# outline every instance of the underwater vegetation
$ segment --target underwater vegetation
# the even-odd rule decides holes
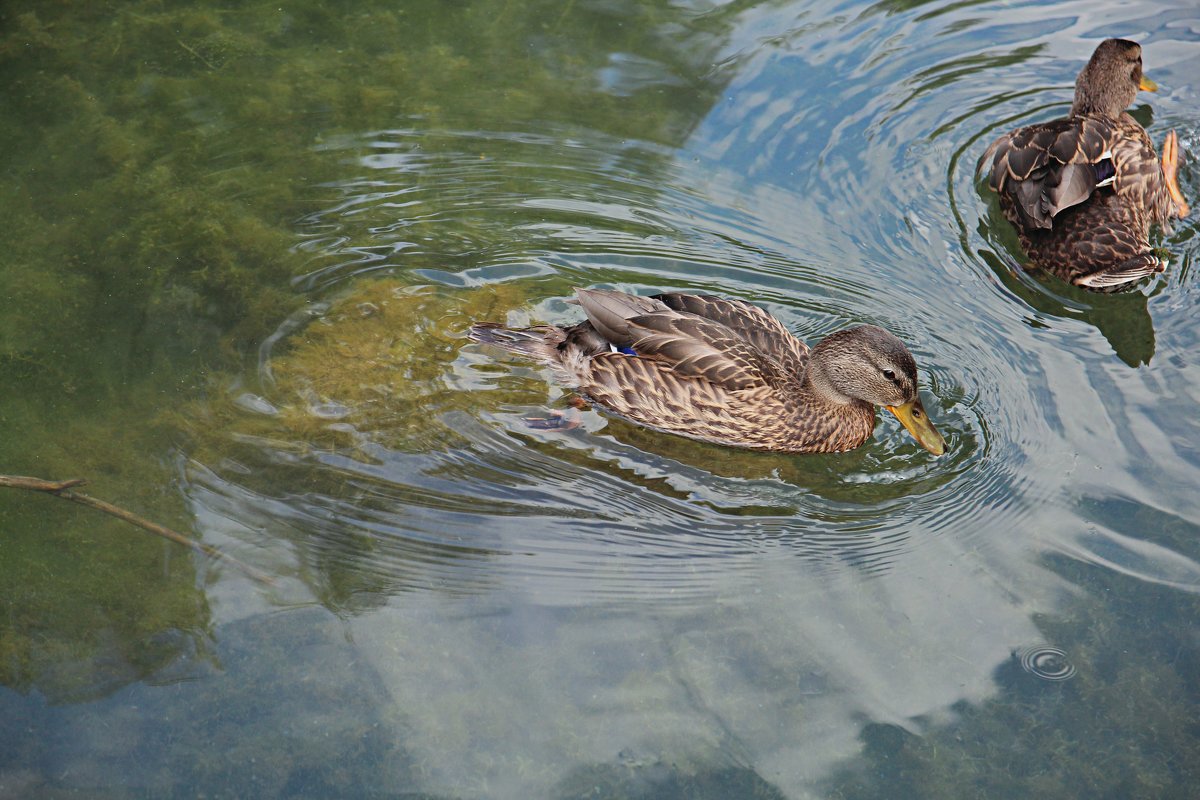
[[[927,798],[1049,796],[1065,798],[1191,798],[1200,776],[1200,643],[1192,631],[1167,629],[1152,621],[1162,617],[1192,619],[1200,610],[1196,597],[1169,588],[1127,584],[1127,578],[1052,557],[1050,567],[1090,587],[1087,595],[1061,616],[1036,620],[1049,640],[1059,645],[1073,674],[1062,680],[1030,673],[1019,652],[995,671],[1000,693],[980,706],[961,702],[955,707],[956,721],[914,734],[892,725],[870,724],[862,730],[863,759],[827,782],[827,797],[850,800],[904,796]]]
[[[0,273],[13,301],[0,317],[0,358],[6,371],[36,385],[53,385],[86,404],[109,398],[150,369],[171,369],[183,377],[222,349],[235,352],[299,304],[290,282],[308,268],[307,256],[295,250],[295,220],[336,196],[324,183],[342,175],[342,162],[321,149],[327,136],[388,127],[407,116],[456,119],[459,105],[476,109],[474,124],[488,124],[487,97],[503,101],[494,116],[510,125],[522,119],[597,121],[619,134],[672,142],[685,130],[696,98],[710,98],[714,87],[702,85],[670,97],[578,92],[563,72],[591,72],[608,51],[579,48],[579,39],[616,33],[632,49],[653,46],[655,17],[678,12],[641,6],[639,20],[609,18],[603,10],[565,9],[558,3],[469,2],[448,10],[440,4],[363,3],[347,14],[314,4],[241,3],[227,9],[147,1],[107,8],[27,2],[5,4],[0,52],[8,106],[0,125],[1,161],[9,185],[0,206],[8,223],[0,234],[6,253]],[[513,57],[530,37],[566,36],[534,61]],[[723,18],[717,14],[708,26],[719,32]]]
[[[1001,442],[1006,426],[964,424],[978,389],[949,379],[963,365],[921,357],[943,371],[936,416],[963,460],[905,471],[917,447],[890,418],[859,451],[807,461],[672,438],[590,412],[578,432],[530,431],[523,418],[565,405],[534,366],[497,362],[466,342],[468,324],[483,318],[515,325],[567,319],[557,302],[576,284],[760,292],[781,310],[809,283],[826,311],[862,287],[815,283],[830,259],[745,224],[789,193],[741,194],[699,157],[689,172],[669,173],[739,67],[750,64],[724,113],[790,153],[791,113],[812,98],[790,71],[800,61],[816,82],[851,77],[843,145],[871,133],[886,172],[888,146],[929,172],[931,203],[898,206],[915,242],[950,240],[921,266],[953,272],[948,294],[980,289],[942,222],[941,158],[979,119],[951,115],[925,143],[926,119],[880,112],[876,78],[895,78],[916,106],[977,71],[1052,55],[1077,28],[1013,48],[984,36],[1026,37],[1009,24],[968,33],[982,7],[903,1],[864,6],[856,19],[817,19],[783,4],[608,0],[203,4],[156,0],[100,5],[14,0],[0,7],[1,192],[0,471],[89,480],[89,491],[166,525],[220,540],[279,577],[280,589],[248,589],[186,551],[50,497],[0,494],[0,769],[0,795],[27,769],[63,795],[417,796],[429,763],[519,753],[488,768],[548,786],[548,798],[782,797],[776,774],[732,740],[761,711],[728,691],[714,668],[708,688],[738,707],[711,759],[678,757],[650,746],[583,754],[574,741],[597,717],[549,714],[573,701],[557,668],[578,656],[600,687],[612,671],[626,692],[603,700],[633,728],[674,730],[676,701],[634,710],[648,685],[684,686],[665,660],[591,649],[589,626],[614,615],[579,586],[601,572],[649,627],[670,619],[632,578],[727,570],[668,535],[719,523],[750,564],[835,564],[796,574],[812,588],[783,598],[781,637],[798,621],[842,609],[819,605],[823,579],[905,575],[866,547],[886,518],[894,553],[948,541],[964,545],[948,574],[973,582],[1004,535],[1041,553],[1036,507],[1075,490],[1034,441]],[[863,749],[822,785],[821,797],[1189,797],[1200,780],[1200,646],[1195,595],[1072,557],[1018,563],[1068,583],[1078,602],[1014,598],[1044,639],[1006,661],[968,664],[987,692],[904,727],[855,718]],[[1067,285],[1053,298],[995,264],[1005,291],[979,300],[1037,311],[1029,325],[1057,336],[1063,318],[1098,329],[1128,365],[1150,363],[1157,343],[1145,296],[1093,296]],[[822,686],[763,658],[762,618],[750,618],[740,669],[789,698],[781,739],[806,743]],[[1058,403],[1037,376],[1045,366],[1068,397],[1117,361],[1106,351],[1082,364],[1092,375],[1061,375],[1079,341],[1061,336],[1060,359],[1042,362],[1037,338],[997,355],[1032,368],[1017,410]],[[696,649],[730,628],[738,596],[759,588],[736,574],[716,593],[686,575],[657,594],[694,588]],[[1190,394],[1187,354],[1165,336],[1145,394],[1116,392],[1170,416]],[[1198,532],[1183,520],[1137,516],[1146,500],[1090,517],[1187,556]],[[834,146],[811,145],[759,168],[785,184],[821,160],[838,181],[860,162]],[[569,759],[567,773],[534,738],[506,752],[517,708],[541,714]],[[397,675],[385,676],[353,632],[421,618],[386,641]],[[676,530],[628,541],[633,558],[608,550],[614,527],[669,517]],[[498,652],[534,691],[510,694],[484,680]],[[928,55],[954,71],[911,71],[912,42],[939,25]],[[1172,480],[1195,461],[1183,426],[1160,428],[1181,453]],[[572,607],[537,595],[545,576],[566,575]],[[1147,464],[1168,447],[1155,438],[1123,455]],[[1132,405],[1123,418],[1157,436],[1159,419]],[[963,324],[1013,323],[1023,314],[969,314]],[[653,213],[666,185],[682,223]],[[959,688],[955,652],[944,675],[910,675]],[[910,515],[924,502],[960,512],[942,517]],[[842,215],[869,248],[872,222]],[[722,42],[739,15],[751,19],[732,48]],[[993,475],[989,492],[955,494]],[[683,626],[651,630],[648,640],[668,639]],[[871,640],[874,656],[905,656]],[[537,539],[548,519],[561,537]],[[397,702],[397,685],[421,698]],[[1106,431],[1085,428],[1095,448]]]
[[[0,164],[6,189],[0,196],[0,274],[7,300],[0,312],[1,463],[6,473],[89,480],[89,491],[166,525],[187,531],[190,520],[176,489],[175,449],[188,435],[172,412],[249,366],[263,337],[309,301],[293,282],[313,268],[311,255],[297,246],[296,220],[335,201],[351,152],[324,150],[323,143],[341,133],[387,128],[403,118],[458,119],[467,106],[476,125],[525,119],[605,121],[616,133],[673,142],[692,124],[694,103],[713,94],[703,83],[672,95],[579,93],[563,75],[590,75],[608,50],[578,46],[593,39],[634,49],[655,47],[655,24],[680,13],[669,6],[640,8],[633,17],[545,2],[516,6],[503,0],[425,4],[363,3],[349,11],[320,4],[236,3],[220,7],[148,0],[106,6],[17,0],[0,7],[0,71],[5,87],[5,113],[0,116]],[[150,663],[113,681],[100,668],[101,638],[132,654],[155,630],[204,630],[206,609],[188,557],[172,558],[162,543],[47,497],[6,495],[1,499],[8,536],[0,577],[13,587],[0,604],[0,683],[26,690],[36,685],[61,698],[106,692],[173,657],[146,654]],[[538,61],[524,58],[531,36],[547,43]],[[409,262],[441,268],[440,256],[417,254]],[[709,47],[699,46],[686,56],[701,63]],[[719,14],[700,28],[721,31]]]
[[[501,314],[524,301],[525,294],[517,284],[491,284],[471,289],[408,285],[389,277],[358,280],[323,308],[313,311],[294,333],[282,339],[263,366],[264,397],[220,389],[170,415],[174,425],[192,437],[190,452],[203,463],[213,463],[225,456],[234,438],[270,438],[282,447],[293,441],[317,450],[347,448],[368,461],[372,456],[354,448],[366,434],[372,444],[412,453],[464,444],[464,440],[446,420],[447,414],[477,408],[479,399],[466,392],[451,391],[444,381],[465,340],[463,332],[476,313]],[[533,400],[526,391],[514,395]]]

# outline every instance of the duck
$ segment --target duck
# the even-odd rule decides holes
[[[544,325],[517,329],[487,322],[471,325],[467,338],[549,365],[560,383],[573,389],[580,399],[647,428],[727,446],[785,453],[833,453],[856,449],[871,438],[876,421],[875,406],[889,410],[921,446],[937,457],[946,451],[945,441],[928,417],[919,395],[916,360],[897,336],[877,326],[863,325],[834,332],[810,349],[766,310],[741,300],[674,292],[644,296],[614,290],[575,288],[575,300],[587,319],[566,327]]]
[[[1071,110],[1065,118],[1029,125],[1000,136],[988,147],[978,163],[977,174],[989,168],[988,186],[999,195],[1002,212],[1015,229],[1029,261],[1067,282],[1094,291],[1111,292],[1129,288],[1144,278],[1164,271],[1168,263],[1148,243],[1152,223],[1168,228],[1172,217],[1184,218],[1190,211],[1178,184],[1179,140],[1173,129],[1165,139],[1161,161],[1145,129],[1126,111],[1140,90],[1157,91],[1157,85],[1143,73],[1142,48],[1137,42],[1113,38],[1102,41],[1078,75]]]

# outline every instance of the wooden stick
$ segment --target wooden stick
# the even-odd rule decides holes
[[[47,493],[99,510],[182,545],[210,558],[227,561],[257,581],[270,585],[274,585],[274,579],[265,573],[209,545],[195,541],[176,531],[138,516],[117,506],[79,492],[70,491],[73,487],[86,483],[85,479],[75,479],[55,482],[32,477],[0,475],[0,487],[16,488]]]

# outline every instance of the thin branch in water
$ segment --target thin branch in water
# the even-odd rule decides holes
[[[204,63],[210,70],[215,71],[218,69],[213,63],[203,56],[203,55],[180,39],[176,41],[188,52],[196,58]]]
[[[83,479],[74,479],[63,481],[50,481],[33,477],[0,475],[0,487],[16,488],[46,493],[93,508],[128,522],[152,533],[187,547],[212,559],[226,561],[261,583],[273,585],[275,580],[265,573],[211,546],[191,539],[183,534],[148,520],[112,504],[70,489],[87,482]]]

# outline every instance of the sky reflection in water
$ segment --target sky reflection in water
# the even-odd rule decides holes
[[[1191,319],[1195,221],[1175,226],[1169,275],[1131,296],[1099,298],[1021,273],[1013,238],[972,172],[993,131],[1064,112],[1076,70],[1102,35],[1138,37],[1162,91],[1137,112],[1157,142],[1173,126],[1186,153],[1200,152],[1200,16],[1156,3],[1012,7],[983,4],[770,4],[743,8],[578,4],[611,25],[636,6],[640,32],[613,48],[579,30],[579,58],[532,35],[530,57],[560,68],[563,93],[668,109],[642,124],[598,113],[576,119],[505,116],[502,100],[328,135],[317,149],[340,167],[331,202],[297,222],[298,251],[311,261],[295,285],[312,304],[264,338],[256,365],[196,405],[177,461],[181,491],[203,539],[280,577],[268,592],[225,570],[201,575],[212,624],[159,677],[58,713],[33,700],[6,699],[59,743],[33,750],[31,770],[84,776],[23,779],[71,789],[254,791],[264,796],[377,792],[469,797],[670,796],[964,796],[978,757],[1037,721],[1079,742],[1047,785],[1033,786],[1019,752],[988,775],[1001,797],[1031,789],[1077,791],[1083,773],[1115,745],[1091,726],[1136,685],[1165,704],[1120,737],[1134,740],[1132,797],[1157,779],[1153,759],[1196,755],[1195,733],[1157,739],[1154,713],[1195,707],[1195,676],[1160,665],[1164,652],[1195,654],[1200,643],[1177,632],[1198,609],[1195,332]],[[589,410],[574,431],[533,431],[523,419],[565,404],[538,369],[464,343],[470,320],[566,322],[579,316],[564,300],[575,285],[708,291],[761,303],[809,342],[854,322],[883,324],[911,345],[922,371],[927,407],[949,442],[946,458],[933,460],[888,419],[859,452],[809,459],[743,453],[653,434]],[[241,715],[200,714],[201,737],[164,744],[156,718],[242,705]],[[222,773],[195,756],[213,742],[267,764]],[[112,725],[136,745],[94,749]],[[1192,199],[1200,188],[1188,164],[1181,181]],[[145,768],[146,762],[172,765],[176,778]]]

